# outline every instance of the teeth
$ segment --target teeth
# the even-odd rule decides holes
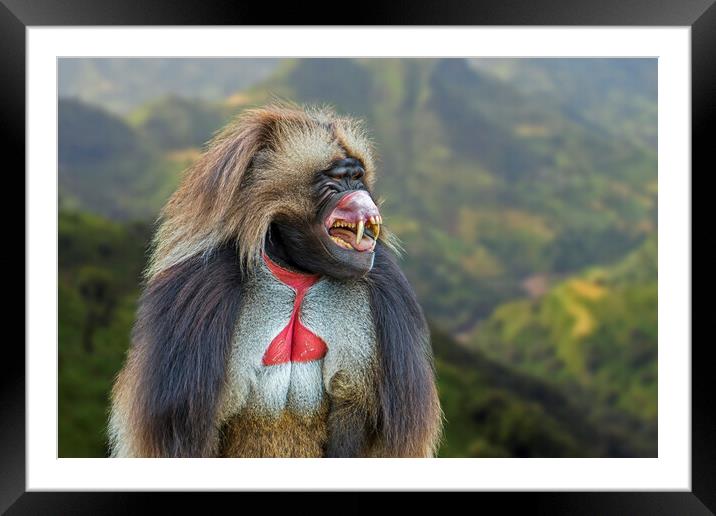
[[[356,237],[355,244],[358,245],[362,239],[363,238],[364,230],[364,221],[360,220],[358,224],[358,228],[356,233]]]
[[[377,240],[379,236],[382,223],[382,217],[379,215],[369,216],[366,220],[357,221],[357,223],[339,219],[334,221],[331,227],[336,228],[347,228],[356,233],[355,244],[358,245],[362,239],[365,233],[365,227],[367,224],[371,232],[371,236],[373,240]],[[351,246],[341,239],[333,238],[336,242],[344,247],[351,248]]]
[[[346,242],[339,238],[335,237],[331,237],[334,242],[340,246],[347,249],[352,249],[352,247]]]
[[[331,227],[340,227],[353,228],[357,225],[355,223],[347,222],[349,221],[341,220],[339,219],[334,222]]]

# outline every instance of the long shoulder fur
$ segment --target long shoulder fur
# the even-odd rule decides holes
[[[378,346],[377,383],[377,440],[374,455],[394,457],[422,457],[434,455],[439,442],[442,424],[442,416],[435,383],[435,376],[429,332],[422,310],[410,285],[391,254],[383,245],[379,244],[376,249],[374,266],[367,277]]]
[[[207,257],[195,257],[163,271],[150,280],[141,298],[132,338],[132,344],[126,365],[115,385],[110,430],[113,456],[165,457],[203,457],[215,455],[218,442],[217,413],[225,379],[227,361],[240,303],[241,275],[236,251],[228,246]]]

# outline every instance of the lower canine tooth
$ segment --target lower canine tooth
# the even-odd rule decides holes
[[[364,222],[365,221],[361,220],[358,223],[358,228],[357,230],[355,244],[358,245],[362,239],[363,238],[364,230]]]

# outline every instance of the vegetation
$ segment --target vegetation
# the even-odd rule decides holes
[[[447,456],[652,456],[656,454],[657,287],[656,232],[657,181],[655,147],[656,65],[654,60],[549,60],[309,59],[272,62],[269,79],[255,61],[238,68],[233,83],[225,65],[217,77],[197,75],[194,60],[159,60],[163,64],[117,60],[85,60],[59,66],[68,93],[100,102],[112,111],[72,99],[60,99],[60,451],[62,456],[102,456],[108,389],[126,351],[151,225],[161,206],[211,135],[237,112],[279,96],[302,102],[331,103],[340,111],[365,117],[380,150],[378,193],[386,200],[382,213],[407,250],[403,265],[433,326],[441,395],[447,418],[447,438],[440,454]],[[162,79],[150,84],[156,69],[162,69]]]
[[[502,305],[485,321],[479,325],[472,344],[494,358],[526,372],[562,385],[565,392],[586,391],[593,394],[600,405],[615,407],[642,421],[655,432],[657,420],[657,313],[656,238],[651,238],[619,264],[611,268],[595,268],[561,282],[540,298],[517,301]]]
[[[497,58],[493,59],[471,59],[470,65],[480,71],[490,74],[503,81],[507,81],[523,92],[540,99],[546,105],[557,106],[576,122],[591,125],[613,135],[627,139],[632,143],[656,149],[657,139],[657,113],[655,101],[657,93],[657,70],[653,59],[586,59],[576,58],[554,59],[515,59]]]
[[[59,314],[59,455],[63,457],[83,457],[102,456],[106,454],[105,430],[111,384],[124,359],[139,289],[141,272],[145,261],[145,247],[150,235],[150,228],[144,224],[119,224],[91,214],[61,212],[59,218],[59,289],[58,294]]]

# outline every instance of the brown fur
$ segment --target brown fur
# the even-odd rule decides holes
[[[326,455],[330,457],[353,456],[364,456],[374,440],[370,430],[376,426],[378,409],[376,396],[372,386],[375,376],[375,369],[374,364],[370,371],[365,371],[362,375],[348,374],[344,371],[337,372],[333,377],[329,386],[330,411],[327,422],[330,438],[325,451]]]
[[[139,411],[140,407],[136,402],[138,396],[137,389],[141,384],[139,380],[142,362],[146,360],[143,353],[143,347],[134,345],[129,354],[125,366],[118,375],[112,390],[113,408],[110,426],[110,440],[120,447],[115,449],[113,455],[125,457],[162,457],[161,451],[151,445],[155,441],[146,435],[147,427],[141,424],[143,414]]]
[[[420,424],[416,424],[414,432],[403,439],[400,446],[387,446],[385,442],[379,439],[373,442],[371,446],[366,452],[366,457],[420,458],[430,458],[436,455],[442,440],[443,413],[439,401],[437,390],[434,385],[430,392],[426,397],[430,400],[427,412],[428,416]]]
[[[312,415],[305,415],[287,410],[283,411],[280,416],[274,417],[260,414],[249,409],[232,418],[223,426],[220,453],[221,457],[294,457],[299,458],[322,457],[327,437],[326,418],[329,404],[325,401],[318,412]]]

